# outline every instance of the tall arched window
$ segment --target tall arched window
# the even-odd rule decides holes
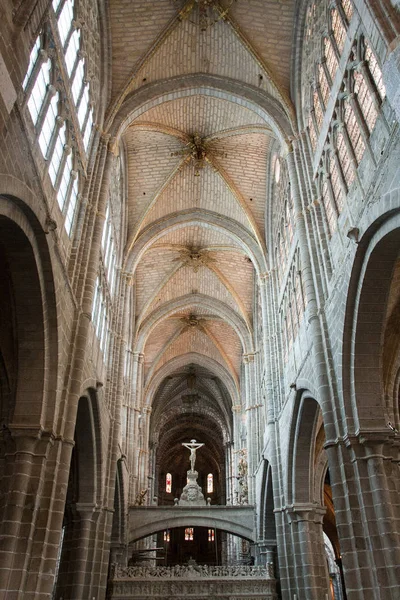
[[[210,472],[207,476],[207,493],[213,493],[214,490],[213,485],[213,474],[211,473]]]
[[[339,56],[342,54],[346,37],[346,30],[338,10],[334,7],[331,11],[331,22],[333,35],[337,46]]]
[[[100,343],[100,348],[105,356],[106,355],[108,344],[108,313],[107,298],[101,276],[99,276],[96,280],[92,312],[92,321],[95,329],[95,333]]]
[[[386,95],[386,90],[383,82],[383,78],[381,69],[379,65],[376,57],[369,43],[364,39],[365,49],[365,61],[367,62],[368,68],[375,86],[380,97],[382,100]]]
[[[282,332],[283,352],[285,360],[292,345],[298,334],[299,328],[302,322],[306,305],[306,300],[304,292],[304,283],[302,277],[299,252],[297,249],[290,270],[283,297],[281,311],[281,320]]]
[[[93,109],[91,105],[90,94],[90,84],[86,73],[87,71],[86,60],[82,54],[82,47],[83,43],[81,30],[75,26],[74,15],[74,0],[53,0],[53,8],[56,14],[59,36],[64,49],[64,58],[67,71],[70,78],[71,91],[82,136],[85,149],[87,150],[90,141],[93,123]]]
[[[194,528],[190,527],[185,529],[185,541],[193,541],[194,539]]]
[[[324,68],[321,64],[318,67],[318,80],[322,98],[325,109],[326,109],[330,94],[330,87],[328,83]]]
[[[359,105],[365,121],[370,132],[374,129],[378,114],[374,103],[371,91],[368,86],[363,73],[355,70],[354,75],[354,93],[356,94]]]
[[[165,487],[166,493],[171,493],[172,491],[172,477],[171,473],[167,473],[166,476],[166,482]]]
[[[323,119],[323,112],[317,90],[315,90],[313,94],[313,105],[315,114],[316,122],[318,128],[318,132],[320,132]]]
[[[32,88],[31,89],[27,105],[34,125],[38,124],[39,117],[45,109],[45,101],[48,97],[50,81],[51,79],[52,66],[50,58],[45,58],[41,64],[40,70],[36,73],[36,77]],[[36,53],[36,44],[32,52]]]
[[[360,128],[355,115],[352,107],[349,101],[346,101],[344,107],[344,120],[354,152],[358,165],[361,160],[365,150],[365,144],[361,134]]]
[[[352,18],[353,14],[353,7],[352,0],[342,0],[341,5],[342,7],[348,23],[349,24]]]
[[[350,158],[346,144],[343,133],[339,132],[336,139],[336,145],[338,153],[340,163],[344,179],[347,187],[350,187],[355,177],[354,169]]]
[[[326,37],[324,39],[324,52],[327,68],[329,72],[332,81],[334,81],[338,66],[338,60],[331,42],[330,38]]]

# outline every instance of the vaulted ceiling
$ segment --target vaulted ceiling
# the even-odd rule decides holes
[[[133,272],[136,292],[136,350],[144,354],[144,388],[163,397],[166,406],[178,396],[176,374],[166,386],[165,378],[189,366],[203,373],[202,395],[208,388],[207,381],[216,378],[228,393],[233,404],[240,403],[240,380],[243,355],[257,351],[253,333],[253,309],[256,277],[267,270],[268,177],[271,154],[279,152],[280,144],[285,137],[285,124],[292,120],[292,107],[289,97],[290,67],[294,12],[294,0],[184,0],[110,1],[110,23],[112,46],[112,77],[111,98],[106,123],[121,138],[127,164],[127,222],[126,269]],[[214,400],[223,414],[223,403],[214,389]]]

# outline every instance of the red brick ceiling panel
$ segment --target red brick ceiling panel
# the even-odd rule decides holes
[[[187,19],[178,24],[163,41],[149,59],[145,61],[137,73],[132,85],[133,90],[158,80],[193,73],[205,73],[240,80],[269,92],[273,96],[278,97],[277,92],[270,82],[267,73],[249,50],[240,40],[229,23],[221,21],[210,27],[205,31],[201,31],[198,25]]]
[[[282,85],[287,92],[289,91],[290,77],[290,65],[295,9],[295,0],[236,0],[230,10],[230,14],[254,48],[268,65],[273,74],[276,81]]]
[[[146,371],[150,368],[158,354],[169,339],[171,339],[173,335],[179,331],[181,327],[181,323],[176,319],[165,319],[153,329],[148,338],[144,350],[144,362]]]
[[[228,324],[221,321],[212,321],[207,324],[207,328],[213,337],[221,343],[224,350],[235,370],[237,375],[239,376],[243,350],[242,346],[238,337],[231,327]]]
[[[219,299],[225,303],[238,313],[240,313],[240,309],[234,298],[216,275],[206,267],[202,266],[196,273],[191,267],[183,267],[178,270],[164,287],[159,292],[148,310],[149,313],[163,303],[174,300],[179,297],[192,293],[198,293]]]
[[[173,358],[189,352],[197,352],[209,357],[218,362],[226,368],[231,371],[231,366],[225,360],[215,345],[208,336],[197,328],[190,328],[177,338],[169,347],[157,365],[157,370],[167,362]]]
[[[271,142],[271,138],[263,134],[248,134],[231,136],[220,141],[215,141],[215,148],[226,153],[226,157],[218,158],[218,162],[241,193],[248,208],[251,212],[263,238],[265,229],[265,212],[267,181],[266,177],[268,158]]]
[[[179,161],[178,157],[172,157],[171,152],[178,149],[182,146],[174,137],[154,131],[138,131],[128,130],[125,139],[128,158],[128,202],[129,236],[158,190],[162,187],[171,172]]]
[[[244,211],[237,200],[220,175],[209,165],[198,171],[199,175],[195,175],[195,169],[193,163],[183,165],[181,170],[177,173],[159,196],[152,209],[148,214],[142,225],[143,228],[150,223],[166,215],[170,212],[176,212],[193,208],[199,208],[219,213],[237,221],[247,228],[251,229],[250,222]]]
[[[152,2],[148,0],[110,0],[109,9],[112,46],[112,75],[113,97],[122,90],[140,60],[151,48],[154,42],[160,35],[167,25],[176,14],[177,10],[172,0],[159,0]]]
[[[136,310],[137,316],[141,315],[145,306],[153,296],[155,291],[158,290],[164,281],[177,265],[173,260],[179,256],[177,249],[161,247],[151,247],[144,255],[138,265],[135,278],[136,284]]]
[[[196,132],[202,137],[213,135],[221,131],[230,130],[233,126],[238,128],[253,125],[265,125],[264,119],[252,111],[246,108],[225,100],[202,95],[176,99],[162,104],[151,109],[136,119],[134,123],[145,122],[159,123],[189,134]]]
[[[254,267],[243,254],[233,251],[222,251],[220,252],[211,252],[210,256],[216,259],[215,266],[227,279],[244,306],[246,313],[251,323],[254,273]]]

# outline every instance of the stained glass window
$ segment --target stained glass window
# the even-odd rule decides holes
[[[213,529],[208,529],[208,542],[214,542],[215,540],[215,530]]]
[[[166,476],[166,491],[167,493],[171,493],[172,491],[172,477],[171,473],[167,473]]]
[[[210,472],[207,476],[207,493],[211,493],[214,491],[213,488],[213,474],[211,473]]]
[[[164,537],[164,542],[168,543],[169,541],[170,543],[170,534],[169,530],[165,531],[164,530],[163,539]]]
[[[191,527],[185,529],[185,541],[193,541],[194,537],[194,529]]]

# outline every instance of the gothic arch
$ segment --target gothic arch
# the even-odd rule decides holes
[[[210,211],[197,209],[199,210],[189,210],[171,214],[166,218],[162,218],[150,224],[144,229],[136,240],[128,240],[124,269],[126,272],[134,273],[140,259],[146,250],[159,239],[168,233],[177,229],[188,227],[192,225],[202,225],[205,227],[211,227],[229,237],[241,248],[243,252],[249,255],[258,274],[259,275],[267,271],[267,262],[264,249],[260,247],[256,239],[240,224],[232,219]]]
[[[147,339],[151,332],[161,320],[183,308],[188,305],[202,307],[210,310],[227,321],[237,334],[241,341],[244,353],[249,353],[253,352],[252,334],[248,330],[246,324],[241,317],[223,302],[211,297],[200,294],[188,294],[177,299],[173,302],[168,302],[162,305],[155,310],[144,320],[138,333],[136,348],[138,352],[143,352]]]
[[[257,535],[259,540],[267,541],[276,543],[276,534],[274,508],[273,484],[272,477],[272,468],[270,463],[266,459],[263,462],[263,470],[260,491],[260,496],[258,504],[259,507]]]
[[[306,503],[313,502],[317,500],[314,496],[314,466],[313,461],[314,457],[316,429],[318,418],[321,412],[320,406],[316,401],[306,390],[297,392],[293,413],[289,439],[288,464],[287,498],[289,503]]]
[[[291,123],[284,108],[275,98],[253,86],[235,80],[212,75],[198,73],[189,75],[173,77],[149,84],[128,96],[115,114],[110,116],[105,127],[112,137],[118,140],[125,129],[139,116],[154,106],[161,104],[169,100],[197,94],[219,97],[231,102],[241,104],[263,117],[280,141],[283,147],[287,148],[287,139],[293,132]]]
[[[235,405],[239,403],[238,392],[234,381],[229,372],[221,365],[211,358],[198,353],[189,353],[184,355],[178,356],[172,359],[165,364],[156,372],[151,380],[148,384],[145,395],[145,405],[150,405],[156,391],[163,379],[176,370],[190,363],[194,363],[204,367],[215,373],[219,377],[226,387],[231,396],[232,401]]]
[[[348,297],[344,327],[343,356],[343,393],[346,413],[353,420],[353,427],[357,430],[364,428],[386,429],[386,422],[394,418],[394,403],[398,401],[392,385],[390,390],[391,398],[385,398],[384,365],[384,333],[387,322],[387,304],[395,265],[398,258],[398,250],[400,246],[400,212],[390,212],[379,222],[373,223],[363,237],[358,247],[354,262]],[[396,367],[389,380],[396,380]]]
[[[54,284],[49,250],[43,230],[29,206],[30,201],[28,193],[28,203],[11,195],[0,195],[0,238],[12,288],[13,306],[11,310],[15,327],[14,336],[17,340],[14,380],[14,403],[11,422],[13,427],[26,426],[51,429],[54,425],[56,410],[57,370],[57,358],[58,354],[56,325],[57,319]],[[9,187],[10,181],[6,181],[5,188]],[[24,186],[17,186],[23,191]]]

